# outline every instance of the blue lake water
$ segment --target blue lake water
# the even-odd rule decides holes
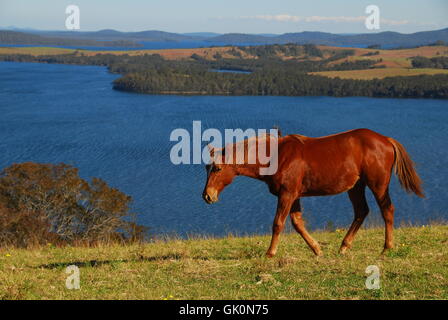
[[[197,41],[143,41],[138,43],[142,45],[141,47],[123,47],[117,46],[113,47],[101,46],[80,46],[58,45],[51,45],[51,47],[55,47],[72,49],[93,50],[107,51],[110,50],[114,51],[117,50],[141,50],[146,49],[150,50],[169,49],[183,49],[198,48],[216,46],[223,46],[228,45],[228,43],[209,41],[195,40]],[[47,45],[28,45],[10,44],[12,45],[4,44],[0,44],[0,47],[24,47],[49,46]],[[247,44],[241,43],[240,46],[245,45],[255,45],[253,44]]]
[[[202,165],[176,166],[170,163],[169,152],[174,143],[169,141],[170,132],[176,128],[192,129],[192,120],[201,120],[204,128],[270,128],[278,123],[284,134],[299,133],[310,136],[321,136],[351,129],[365,127],[395,138],[403,143],[417,164],[419,172],[425,183],[426,199],[421,199],[407,194],[399,188],[395,177],[392,182],[391,196],[395,205],[397,222],[424,223],[434,220],[447,219],[448,188],[448,101],[438,100],[305,97],[256,97],[166,96],[131,94],[112,90],[111,82],[117,77],[103,67],[1,62],[0,67],[0,167],[4,168],[15,162],[29,161],[58,163],[63,162],[77,166],[84,178],[99,177],[133,197],[135,211],[140,213],[139,222],[149,226],[154,233],[200,234],[224,235],[228,233],[241,234],[270,233],[276,202],[263,183],[243,177],[239,178],[223,192],[219,203],[209,206],[200,198],[205,179],[205,171]],[[330,220],[338,226],[346,226],[352,221],[352,209],[346,193],[338,196],[307,198],[303,200],[305,218],[312,229],[323,228]],[[369,192],[372,222],[381,218]]]

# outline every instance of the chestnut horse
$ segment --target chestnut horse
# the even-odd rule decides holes
[[[412,192],[419,196],[424,197],[420,179],[406,150],[398,141],[367,129],[356,129],[350,131],[323,137],[313,138],[300,135],[291,135],[280,137],[265,136],[267,140],[276,139],[278,148],[278,169],[274,175],[261,175],[259,170],[262,165],[257,160],[255,164],[248,164],[246,160],[241,164],[225,163],[225,147],[217,152],[211,148],[210,153],[212,161],[207,167],[207,180],[203,193],[204,200],[209,204],[216,202],[221,191],[232,182],[235,176],[246,176],[263,181],[268,185],[270,192],[278,197],[278,203],[272,231],[272,238],[266,257],[273,257],[276,253],[280,234],[283,229],[288,213],[295,229],[317,256],[322,254],[319,244],[313,239],[305,228],[301,210],[300,197],[333,195],[347,192],[354,209],[354,219],[340,247],[340,253],[344,254],[351,246],[355,235],[369,212],[365,196],[366,186],[370,188],[381,211],[385,224],[385,241],[383,253],[393,247],[394,208],[389,195],[389,185],[393,168],[402,187],[408,192]],[[217,157],[224,157],[217,162]]]

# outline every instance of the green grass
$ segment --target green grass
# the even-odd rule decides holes
[[[279,251],[276,257],[268,260],[263,256],[271,238],[265,236],[159,241],[150,244],[125,246],[113,245],[90,248],[74,247],[56,248],[50,245],[44,248],[28,249],[0,249],[0,298],[5,299],[448,299],[448,226],[399,228],[395,230],[396,248],[385,256],[380,256],[384,238],[382,229],[360,229],[351,251],[345,257],[336,253],[346,230],[338,230],[334,232],[317,232],[313,235],[322,245],[324,256],[316,258],[298,235],[291,233],[282,235]],[[81,278],[81,290],[69,290],[65,288],[66,267],[73,264],[79,265]],[[366,275],[365,270],[368,265],[378,265],[381,273],[381,289],[368,291],[365,286]]]

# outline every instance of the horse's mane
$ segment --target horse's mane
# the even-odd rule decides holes
[[[226,156],[225,151],[227,149],[234,150],[235,154],[239,150],[244,151],[245,155],[247,150],[247,157],[252,152],[257,152],[255,146],[258,146],[259,141],[264,140],[271,139],[275,139],[277,140],[281,137],[267,133],[259,136],[256,135],[240,141],[234,143],[230,143],[225,146],[221,148],[217,148],[213,149],[213,158],[216,159],[221,156]]]
[[[294,134],[286,136],[281,136],[280,130],[277,127],[278,135],[273,135],[268,133],[258,136],[256,135],[240,141],[234,143],[230,143],[225,146],[221,148],[217,148],[213,149],[213,158],[216,159],[219,157],[226,156],[225,151],[227,149],[235,150],[233,152],[239,152],[237,150],[244,151],[244,155],[248,156],[253,152],[257,152],[255,146],[258,146],[259,140],[276,139],[277,144],[279,140],[287,137],[291,137],[294,139],[298,140],[301,144],[305,144],[305,141],[310,138],[306,136],[298,134]]]
[[[299,141],[301,141],[299,142],[303,144],[305,143],[304,141],[309,138],[309,137],[302,135],[297,134],[294,134],[290,135],[290,136],[298,140]]]

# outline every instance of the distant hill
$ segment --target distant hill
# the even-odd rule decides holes
[[[7,41],[24,41],[15,43],[39,44],[43,43],[48,44],[58,42],[59,44],[70,39],[104,41],[108,41],[107,45],[111,46],[111,41],[128,41],[132,42],[153,41],[174,41],[178,42],[185,41],[200,41],[235,45],[248,44],[276,44],[295,43],[302,44],[309,43],[336,46],[360,46],[379,45],[387,48],[408,47],[412,47],[431,44],[439,40],[448,42],[448,27],[446,29],[405,34],[389,31],[377,33],[355,34],[337,34],[321,32],[312,32],[308,31],[297,33],[287,33],[279,35],[271,34],[253,34],[237,33],[219,34],[207,32],[199,32],[180,34],[154,30],[135,32],[122,32],[110,29],[95,31],[46,31],[30,30],[18,32],[16,31],[2,31],[5,32],[16,32],[16,35],[3,35],[3,39],[10,39]],[[52,39],[35,38],[39,36]],[[106,44],[94,44],[98,47]],[[0,43],[8,43],[0,39]]]
[[[216,37],[222,35],[222,34],[210,32],[194,32],[192,33],[183,33],[183,35],[196,38],[200,37],[201,38],[209,38]]]
[[[244,43],[257,44],[268,44],[279,43],[275,41],[279,36],[274,37],[270,37],[261,35],[255,35],[239,33],[230,33],[219,36],[207,39],[207,41],[220,42],[228,44],[240,44]]]
[[[377,44],[386,47],[411,47],[430,44],[440,40],[448,42],[448,27],[446,29],[405,34],[394,32],[387,32],[349,35],[343,35],[320,32],[311,32],[289,33],[275,36],[271,36],[243,34],[237,34],[233,33],[207,39],[207,41],[222,42],[232,44],[244,43],[263,44],[275,44],[296,43],[301,44],[308,43],[339,46],[365,46]]]
[[[34,31],[34,33],[45,36],[84,39],[107,40],[107,41],[116,40],[143,41],[184,41],[193,40],[197,38],[204,39],[207,37],[185,35],[155,30],[142,31],[136,32],[122,32],[111,29],[104,29],[104,30],[85,32],[87,31]],[[214,34],[209,37],[213,37],[219,34]]]
[[[14,31],[0,31],[0,45],[4,44],[13,45],[35,45],[58,46],[82,46],[105,47],[138,47],[142,46],[133,41],[125,40],[101,41],[90,39],[76,39],[70,38],[48,37],[35,34],[31,33],[27,33]]]
[[[128,38],[136,40],[147,40],[145,41],[151,40],[156,41],[160,40],[167,41],[180,41],[191,40],[193,37],[175,33],[163,32],[165,31],[150,30],[152,31],[144,31],[138,32],[126,33],[127,37]]]

